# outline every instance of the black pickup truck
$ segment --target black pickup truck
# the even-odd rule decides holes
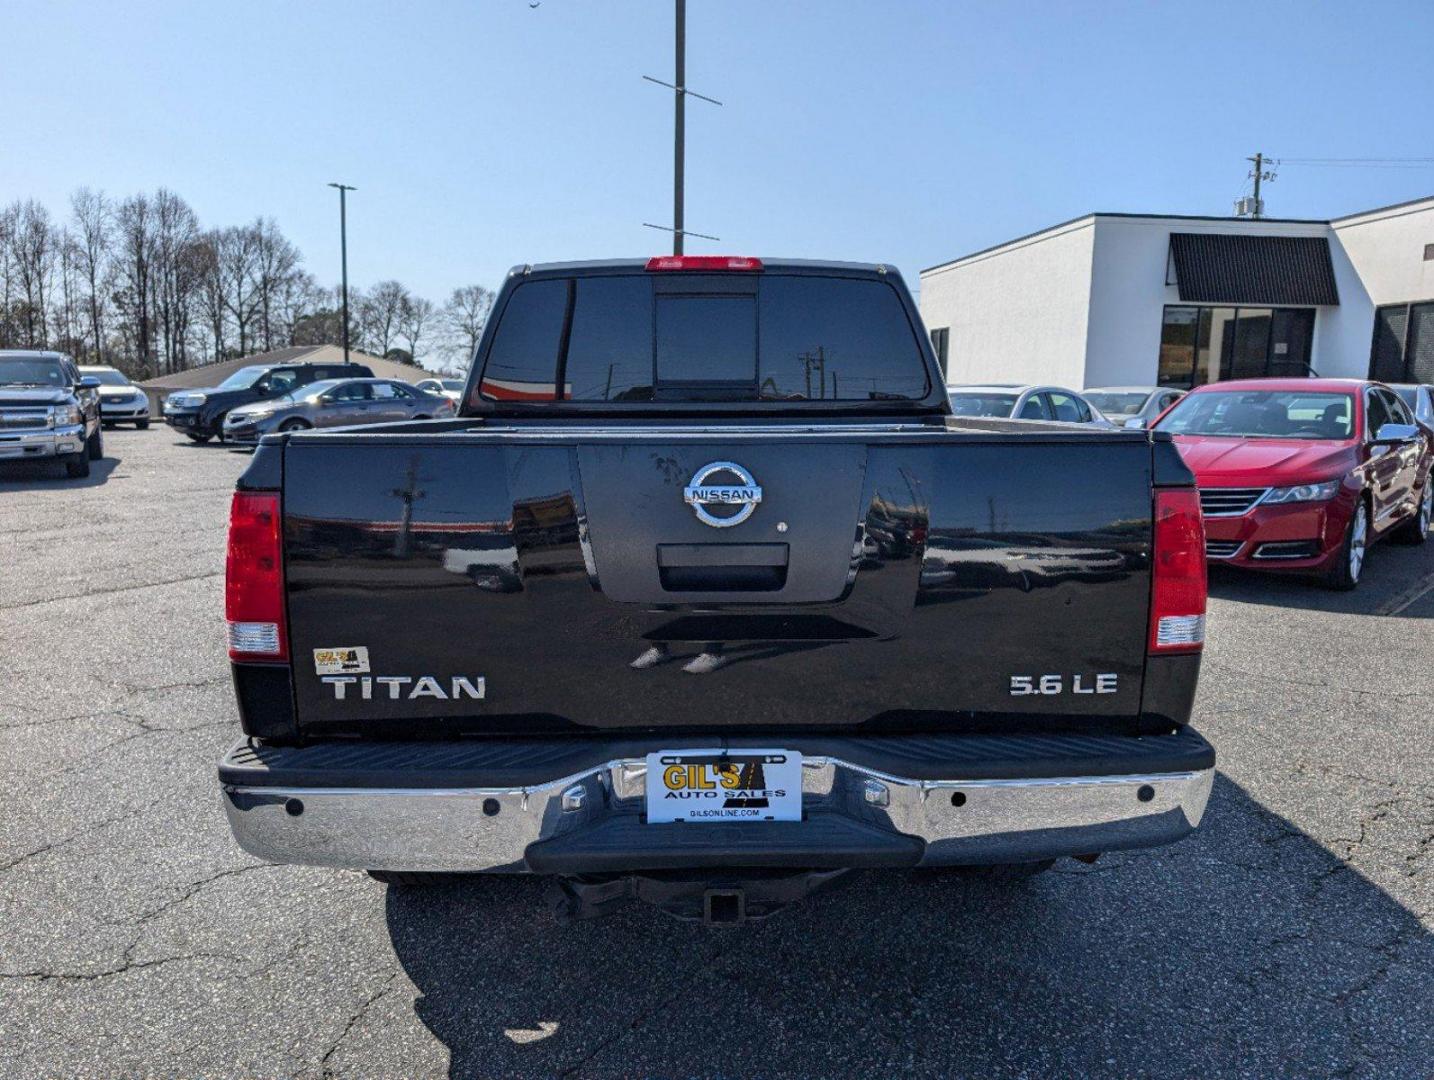
[[[225,618],[244,737],[219,764],[223,801],[239,844],[267,860],[364,869],[396,883],[444,873],[523,872],[552,875],[569,915],[595,914],[635,896],[677,915],[723,922],[763,916],[853,868],[968,867],[1019,878],[1066,857],[1171,843],[1198,826],[1212,785],[1214,750],[1189,724],[1204,635],[1206,592],[1202,521],[1192,475],[1165,434],[951,416],[940,371],[904,283],[890,267],[714,257],[516,267],[501,290],[456,418],[264,437],[233,498]]]

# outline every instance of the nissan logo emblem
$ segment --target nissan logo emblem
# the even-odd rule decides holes
[[[699,468],[683,491],[684,501],[692,507],[699,521],[714,528],[725,528],[740,524],[752,516],[762,499],[762,490],[748,471],[740,465],[727,461],[716,461]],[[735,512],[719,515],[711,512],[708,506],[727,508]],[[727,482],[712,483],[714,477]]]

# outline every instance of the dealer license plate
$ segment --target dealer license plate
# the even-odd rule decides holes
[[[782,750],[753,749],[663,751],[646,755],[646,810],[648,823],[736,821],[801,821],[802,758],[799,753]]]

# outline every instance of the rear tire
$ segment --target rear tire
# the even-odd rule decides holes
[[[87,440],[86,451],[90,461],[99,460],[103,458],[103,442],[101,426],[97,426],[95,433]]]
[[[1361,498],[1347,528],[1335,565],[1328,572],[1325,578],[1326,586],[1337,591],[1351,591],[1358,585],[1367,553],[1368,539],[1368,511],[1366,502]]]
[[[64,461],[64,465],[67,477],[76,479],[88,477],[91,471],[90,458],[86,450],[75,454],[67,455]]]
[[[186,436],[195,443],[204,444],[208,443],[213,436],[208,434],[199,434],[190,432],[186,432]]]
[[[136,422],[136,430],[147,430],[150,424],[149,420],[140,420]]]
[[[1426,484],[1416,515],[1401,525],[1392,536],[1401,543],[1413,545],[1424,544],[1427,540],[1432,518],[1434,518],[1434,474],[1432,474]]]

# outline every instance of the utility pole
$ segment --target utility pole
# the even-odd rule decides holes
[[[723,103],[714,99],[687,89],[685,83],[686,0],[675,0],[675,55],[674,82],[670,83],[644,74],[643,79],[674,90],[674,118],[673,223],[671,228],[644,222],[646,227],[673,232],[673,255],[683,255],[685,235],[691,235],[713,240],[718,238],[698,233],[688,233],[685,229],[685,97],[690,95],[719,106]]]
[[[349,318],[346,239],[346,192],[357,188],[345,184],[332,182],[328,186],[338,189],[340,194],[341,228],[341,246],[342,280],[341,291],[343,360],[346,365],[350,362],[350,322]]]
[[[674,174],[673,213],[673,255],[683,255],[685,145],[685,93],[681,91],[685,86],[685,20],[686,0],[675,0],[675,84],[680,90],[674,94]]]
[[[1262,181],[1273,181],[1276,177],[1275,170],[1266,171],[1265,166],[1270,163],[1262,151],[1246,159],[1254,165],[1250,176],[1253,180],[1253,196],[1238,198],[1235,203],[1236,216],[1241,217],[1249,216],[1255,219],[1263,218],[1263,202],[1260,195]]]

